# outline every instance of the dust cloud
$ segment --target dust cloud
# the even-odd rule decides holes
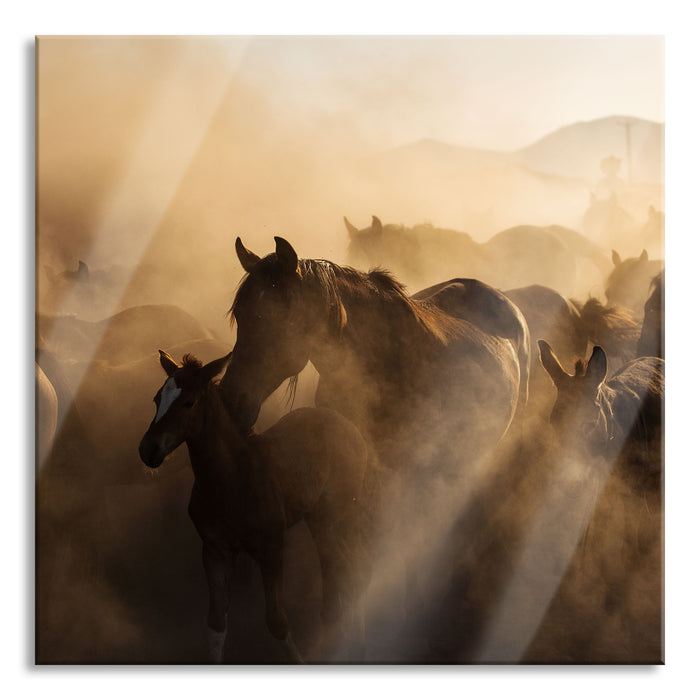
[[[501,142],[485,126],[500,104],[494,97],[478,107],[461,95],[483,82],[469,38],[308,38],[44,37],[37,43],[37,363],[58,397],[52,451],[42,450],[37,479],[37,661],[41,663],[195,663],[205,661],[206,584],[201,566],[200,542],[186,514],[192,478],[183,446],[157,475],[144,469],[138,457],[138,442],[153,416],[152,396],[162,383],[158,347],[178,358],[192,351],[205,363],[230,351],[236,336],[225,315],[243,273],[233,249],[236,236],[260,256],[273,251],[273,235],[288,239],[301,257],[388,268],[413,292],[453,276],[463,253],[432,241],[435,230],[471,239],[482,267],[465,258],[463,276],[476,275],[506,291],[536,283],[553,286],[565,306],[570,297],[602,299],[614,247],[623,257],[664,257],[663,123],[603,111],[553,125],[528,111],[528,121],[544,125],[517,146],[505,127]],[[546,377],[532,399],[532,414],[498,446],[484,471],[458,499],[446,492],[441,519],[423,524],[426,537],[411,551],[388,539],[367,596],[367,661],[656,661],[660,659],[661,505],[630,488],[607,467],[560,461],[547,419],[555,396]],[[265,630],[260,574],[245,557],[238,564],[230,619],[239,621],[227,641],[226,658],[239,662],[281,662],[280,651]],[[310,536],[304,527],[289,532],[286,589],[290,621],[301,648],[310,648],[320,625],[319,572]],[[406,620],[399,560],[412,559],[416,568],[432,560],[434,573],[418,577],[429,603],[425,617]],[[394,244],[367,239],[359,258],[351,258],[345,216],[359,230],[371,229],[373,215],[398,230]],[[256,428],[265,429],[290,408],[283,386],[265,404]],[[308,365],[299,381],[293,406],[312,405],[317,372]],[[514,227],[530,227],[533,239],[512,253],[494,236]],[[517,57],[502,40],[488,53],[497,72]],[[543,322],[556,337],[563,313],[558,306]],[[565,270],[572,287],[558,287],[553,271]],[[534,335],[531,376],[540,371]],[[568,637],[565,631],[585,617],[586,627]],[[520,602],[530,610],[509,624]],[[550,236],[552,225],[577,234]],[[451,136],[462,122],[468,125],[460,140]],[[609,513],[618,530],[599,524]],[[475,60],[458,69],[465,50]]]

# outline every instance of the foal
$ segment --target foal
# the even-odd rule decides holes
[[[306,520],[318,551],[323,581],[323,623],[337,623],[356,588],[358,566],[351,556],[358,541],[359,498],[367,462],[367,447],[355,426],[332,410],[304,408],[291,412],[261,435],[244,434],[230,417],[221,400],[218,384],[211,381],[227,367],[231,354],[203,366],[192,355],[185,355],[180,366],[166,352],[160,351],[160,362],[168,378],[155,397],[156,415],[140,443],[139,452],[145,464],[154,469],[184,441],[187,445],[195,478],[188,512],[203,542],[203,562],[209,588],[209,651],[212,662],[222,662],[233,562],[242,547],[258,564],[262,574],[266,604],[266,625],[273,636],[281,642],[290,661],[303,661],[290,635],[283,599],[283,547],[285,530],[301,520]]]

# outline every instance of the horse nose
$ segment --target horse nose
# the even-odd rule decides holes
[[[139,447],[139,454],[142,461],[150,468],[157,468],[164,461],[160,455],[159,447],[156,442],[152,440],[146,435],[141,441]]]

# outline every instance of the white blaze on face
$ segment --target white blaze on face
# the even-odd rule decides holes
[[[175,381],[171,376],[165,383],[161,391],[161,397],[156,416],[155,417],[154,422],[158,422],[168,410],[172,404],[182,391],[175,383]]]

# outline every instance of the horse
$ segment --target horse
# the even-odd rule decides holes
[[[149,304],[130,307],[99,321],[89,321],[72,315],[48,316],[41,314],[37,316],[38,331],[46,341],[45,347],[68,359],[80,361],[104,360],[112,364],[121,364],[148,356],[160,333],[160,343],[174,345],[194,339],[211,338],[215,335],[184,309],[172,304]]]
[[[388,265],[403,280],[417,287],[433,284],[437,278],[460,277],[474,277],[498,288],[538,283],[553,287],[564,293],[575,293],[585,273],[592,271],[602,281],[609,270],[601,251],[595,245],[573,230],[558,226],[517,226],[500,232],[484,243],[478,243],[467,234],[426,224],[409,227],[392,224],[383,225],[378,217],[373,216],[371,227],[360,230],[344,219],[349,238],[347,258],[351,265]],[[590,288],[590,282],[586,281],[586,289]]]
[[[664,359],[647,357],[633,359],[607,378],[608,361],[605,351],[601,346],[595,346],[587,363],[578,360],[573,376],[564,370],[547,342],[539,339],[540,361],[557,388],[557,398],[552,409],[550,420],[561,440],[566,442],[578,453],[615,462],[631,481],[637,484],[659,486],[662,466],[661,432],[664,395]]]
[[[663,416],[665,367],[663,359],[650,357],[635,358],[607,378],[607,353],[599,346],[595,346],[587,363],[578,361],[573,377],[565,372],[546,342],[539,339],[541,361],[557,388],[558,395],[550,419],[558,438],[564,460],[582,465],[586,489],[596,494],[595,507],[588,522],[566,581],[562,584],[563,600],[572,595],[580,602],[581,578],[587,592],[598,591],[600,609],[605,611],[604,619],[619,614],[624,621],[601,635],[606,638],[629,635],[632,650],[609,647],[590,651],[595,629],[573,634],[565,642],[584,652],[583,658],[621,660],[648,658],[649,662],[658,663],[662,653],[662,540]]]
[[[539,284],[551,287],[563,294],[571,294],[601,284],[610,270],[600,247],[573,229],[558,225],[541,226],[519,225],[497,233],[484,243],[484,248],[492,262],[492,270],[497,276],[491,283],[500,288]]]
[[[344,222],[349,238],[346,259],[351,266],[364,269],[389,265],[399,278],[415,288],[421,288],[435,283],[437,279],[472,277],[489,281],[486,272],[491,266],[481,244],[473,240],[469,234],[448,229],[437,228],[429,224],[421,224],[410,228],[393,224],[384,225],[377,216],[373,216],[370,227],[358,229],[344,216]]]
[[[530,391],[531,353],[530,340],[531,336],[529,324],[520,309],[507,295],[476,279],[456,278],[422,290],[412,295],[413,300],[431,304],[452,316],[475,325],[487,333],[508,340],[515,350],[518,358],[520,373],[520,381],[518,397],[518,412],[521,416],[527,405]]]
[[[62,313],[76,313],[81,317],[96,320],[103,316],[105,310],[115,308],[120,301],[124,287],[132,272],[114,265],[107,268],[95,269],[82,260],[78,260],[76,269],[56,269],[48,264],[43,264],[37,271],[37,307],[44,313],[51,315]],[[42,244],[42,255],[47,252]]]
[[[326,409],[301,408],[288,414],[262,434],[250,435],[232,420],[221,399],[221,390],[212,380],[224,370],[232,353],[204,365],[191,355],[185,355],[180,365],[161,349],[160,362],[168,378],[155,395],[156,413],[138,448],[142,461],[152,469],[158,469],[167,455],[186,442],[194,477],[188,512],[203,542],[203,562],[209,588],[209,651],[212,662],[223,661],[233,563],[240,548],[250,554],[261,568],[266,604],[267,630],[280,642],[290,662],[303,661],[291,635],[283,599],[283,550],[285,530],[304,519],[317,546],[323,580],[323,622],[336,625],[354,594],[352,548],[361,519],[360,500],[367,463],[367,448],[358,430],[337,412]]]
[[[598,298],[590,297],[585,303],[572,299],[571,303],[575,306],[579,313],[578,321],[579,335],[586,338],[592,345],[597,345],[604,347],[609,361],[615,360],[618,366],[636,357],[636,347],[641,331],[641,325],[631,310],[619,305],[612,306],[603,304]]]
[[[575,359],[586,352],[588,339],[581,329],[579,311],[573,303],[551,288],[541,285],[532,285],[524,287],[506,290],[502,293],[522,312],[532,337],[546,339],[555,350],[562,362],[573,369]],[[553,399],[551,382],[542,368],[537,353],[532,353],[530,361],[530,394],[536,401],[538,409],[546,405]]]
[[[507,326],[499,336],[444,310],[430,300],[412,299],[390,273],[378,270],[365,273],[324,260],[300,260],[292,246],[284,238],[276,237],[276,251],[263,259],[245,248],[239,237],[236,241],[237,255],[245,273],[229,311],[238,328],[232,359],[220,383],[222,395],[235,419],[244,429],[253,426],[265,398],[285,380],[298,374],[310,360],[320,375],[314,403],[337,410],[357,425],[379,464],[399,475],[403,514],[393,518],[391,525],[412,523],[401,532],[402,547],[422,548],[410,536],[450,519],[454,509],[465,506],[474,483],[484,476],[493,449],[509,429],[520,401],[521,369],[517,349],[506,336],[513,330]],[[407,611],[412,607],[412,592],[407,592]],[[511,323],[522,323],[516,309]],[[511,303],[499,296],[508,309]]]
[[[310,360],[320,374],[315,403],[335,408],[355,422],[383,456],[382,462],[396,466],[411,464],[412,430],[424,434],[431,429],[444,436],[456,430],[455,439],[468,434],[472,453],[492,447],[510,426],[517,405],[520,371],[517,351],[506,337],[510,328],[498,336],[443,310],[429,299],[412,299],[389,273],[379,270],[364,273],[323,260],[299,260],[291,244],[276,236],[276,251],[262,259],[246,249],[238,238],[235,247],[246,274],[229,311],[237,326],[237,338],[231,361],[220,385],[235,418],[246,428],[253,425],[264,399],[286,379],[295,376]],[[396,438],[405,435],[409,440],[404,444]]]
[[[665,336],[664,303],[665,274],[663,270],[651,281],[651,289],[646,301],[644,309],[644,317],[641,332],[637,346],[637,357],[649,356],[663,358],[665,354]]]
[[[614,266],[607,281],[605,292],[608,305],[618,305],[626,307],[632,310],[634,314],[641,318],[651,281],[661,270],[663,266],[663,261],[657,259],[651,260],[645,248],[638,258],[632,257],[623,260],[616,250],[612,250],[612,261]]]

